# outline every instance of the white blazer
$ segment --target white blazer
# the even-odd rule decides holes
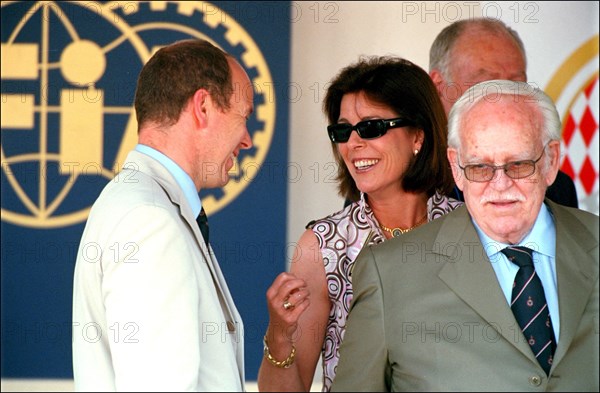
[[[75,389],[79,391],[112,391],[119,390],[154,391],[244,391],[243,323],[233,301],[215,256],[204,242],[190,207],[176,181],[160,163],[144,154],[132,150],[122,170],[105,188],[92,208],[82,237],[75,266],[73,304],[73,362]]]

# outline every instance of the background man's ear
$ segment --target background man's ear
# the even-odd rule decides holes
[[[441,88],[441,87],[444,82],[444,79],[440,71],[436,69],[434,69],[429,72],[430,76],[439,93]]]

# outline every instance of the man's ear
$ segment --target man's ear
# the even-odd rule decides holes
[[[192,108],[192,113],[199,127],[205,128],[207,124],[209,119],[210,112],[213,106],[213,102],[209,93],[206,89],[201,88],[196,91],[193,96],[191,100]]]
[[[549,142],[547,148],[546,146],[548,157],[547,166],[545,174],[545,181],[548,187],[555,181],[559,169],[560,161],[560,142],[555,140],[550,142]]]
[[[438,91],[438,93],[441,93],[441,91],[445,82],[444,78],[439,70],[435,69],[434,69],[429,72],[430,77],[432,80]]]
[[[447,157],[451,167],[456,186],[462,191],[463,189],[463,183],[465,180],[463,172],[458,165],[458,152],[453,148],[448,147],[447,150]]]
[[[460,97],[460,91],[458,96],[452,99],[452,95],[448,94],[457,89],[457,85],[453,83],[449,83],[438,69],[432,69],[429,74],[432,81],[437,91],[440,98],[446,114],[449,113],[452,106],[458,97]]]

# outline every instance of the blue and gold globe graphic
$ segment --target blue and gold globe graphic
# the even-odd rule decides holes
[[[255,87],[255,113],[248,124],[255,147],[241,153],[230,175],[231,181],[222,189],[203,191],[201,196],[207,211],[212,214],[224,207],[248,186],[252,179],[245,171],[255,171],[265,158],[272,139],[275,117],[275,102],[270,73],[262,54],[252,39],[236,21],[213,5],[202,2],[15,2],[2,2],[2,100],[1,104],[2,220],[22,226],[42,228],[58,227],[80,223],[86,219],[92,204],[108,181],[121,169],[127,154],[137,143],[137,126],[133,105],[137,75],[154,51],[176,40],[194,37],[208,39],[236,57],[245,67]]]

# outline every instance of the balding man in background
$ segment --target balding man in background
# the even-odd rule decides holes
[[[447,114],[452,106],[467,89],[477,83],[488,80],[499,79],[527,82],[527,61],[524,45],[518,33],[499,20],[491,18],[476,18],[461,20],[453,23],[442,30],[435,39],[430,49],[430,58],[429,73],[437,88]],[[556,180],[547,190],[546,196],[553,201],[566,206],[578,207],[578,200],[573,180],[565,173],[559,170]],[[456,189],[458,199],[464,200],[461,192]]]

